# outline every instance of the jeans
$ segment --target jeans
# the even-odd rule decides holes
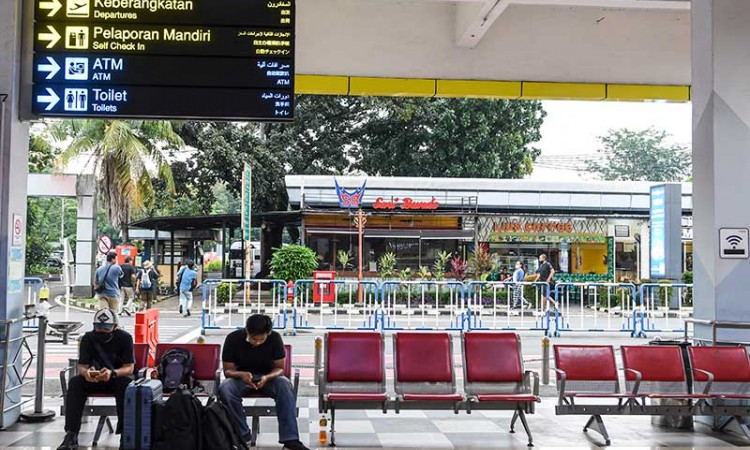
[[[68,432],[80,433],[82,417],[86,402],[90,394],[101,393],[110,393],[114,395],[116,403],[117,415],[118,419],[116,429],[117,433],[121,433],[123,426],[123,410],[125,391],[132,380],[130,377],[118,377],[108,382],[92,383],[88,382],[81,375],[76,375],[69,380],[65,408],[65,431]]]
[[[191,310],[193,303],[193,292],[189,291],[180,291],[179,296],[180,304],[182,307],[182,311],[183,315],[187,315],[187,312]]]
[[[261,393],[274,399],[276,406],[279,429],[279,443],[299,440],[299,433],[296,415],[296,403],[292,384],[287,378],[282,376],[270,381],[261,389]],[[228,408],[233,418],[239,426],[241,435],[246,436],[250,431],[244,414],[242,402],[243,395],[247,395],[254,391],[241,380],[235,379],[226,379],[219,388],[219,396],[221,400]]]

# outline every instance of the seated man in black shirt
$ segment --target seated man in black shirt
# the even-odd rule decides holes
[[[66,401],[65,426],[66,435],[58,450],[74,450],[78,448],[78,436],[81,426],[82,415],[88,396],[95,393],[111,393],[115,396],[118,420],[116,433],[121,435],[123,426],[123,406],[126,387],[130,383],[134,368],[134,348],[132,336],[123,330],[118,329],[117,313],[109,309],[101,309],[94,314],[94,329],[84,335],[80,343],[78,365],[78,375],[72,377],[68,385]]]
[[[296,413],[296,405],[292,383],[283,375],[286,355],[282,338],[273,328],[272,320],[268,316],[257,314],[248,318],[245,329],[232,332],[226,338],[222,354],[223,368],[226,379],[220,386],[219,395],[222,401],[229,409],[238,426],[244,440],[249,441],[251,435],[242,406],[242,397],[254,391],[259,391],[275,400],[279,425],[279,441],[287,450],[308,450],[300,441]]]

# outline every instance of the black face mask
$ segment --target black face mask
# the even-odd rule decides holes
[[[92,334],[93,335],[92,337],[94,341],[100,344],[103,344],[109,342],[113,337],[113,333],[102,333],[94,331]]]

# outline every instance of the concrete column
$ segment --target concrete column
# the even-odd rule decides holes
[[[750,72],[750,53],[747,46],[750,41],[750,0],[692,0],[692,64],[694,203],[694,242],[695,316],[700,319],[750,322],[750,303],[747,298],[748,281],[750,277],[750,259],[721,259],[719,255],[719,229],[724,227],[733,228],[750,228],[750,210],[747,206],[748,189],[745,185],[750,167],[750,84],[747,77]],[[721,330],[718,340],[735,341],[750,341],[750,330]],[[710,337],[710,328],[697,326],[696,335],[703,338]]]
[[[93,297],[93,287],[94,275],[96,268],[97,241],[98,237],[97,222],[97,207],[96,180],[93,175],[82,175],[77,178],[76,185],[76,193],[78,205],[77,218],[75,281],[73,288],[73,295],[77,297]]]
[[[19,118],[21,35],[21,0],[1,0],[0,5],[0,321],[16,319],[23,315],[23,284],[25,260],[25,245],[29,130],[28,124],[21,122]],[[7,395],[3,404],[5,409],[11,408],[8,413],[0,414],[0,427],[7,427],[16,421],[20,412],[20,390],[16,389]],[[0,361],[13,361],[19,350],[20,342],[15,342],[9,348],[8,355],[4,354],[4,344],[0,349]],[[22,323],[20,322],[9,329],[9,339],[19,338],[22,333]],[[9,389],[18,384],[16,379],[8,376],[5,387]],[[3,325],[0,329],[0,339],[6,339],[6,329]],[[19,232],[13,232],[17,226]],[[16,368],[20,368],[20,360]]]

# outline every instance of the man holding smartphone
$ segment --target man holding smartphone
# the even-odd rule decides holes
[[[251,435],[242,406],[242,397],[257,391],[271,397],[275,400],[279,425],[279,442],[288,450],[310,450],[299,441],[299,433],[296,415],[296,405],[292,383],[283,375],[286,355],[283,341],[280,335],[274,331],[271,318],[265,315],[256,314],[248,318],[245,329],[238,330],[229,334],[224,343],[222,355],[223,369],[226,379],[219,388],[219,396],[230,411],[239,428],[240,433],[246,442],[250,440]]]
[[[69,380],[66,401],[65,428],[66,434],[63,442],[57,450],[76,450],[78,446],[78,434],[80,430],[83,411],[89,395],[103,393],[114,394],[118,418],[116,434],[121,434],[123,426],[123,407],[125,391],[131,381],[134,368],[134,348],[132,335],[118,328],[118,318],[116,312],[110,309],[101,309],[94,314],[93,331],[87,332],[81,340],[79,349],[78,374]]]

